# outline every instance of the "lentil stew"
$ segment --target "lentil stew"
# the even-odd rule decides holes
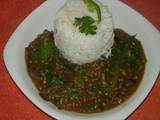
[[[36,39],[26,48],[25,52],[25,56],[28,73],[39,92],[39,95],[45,100],[52,103],[59,109],[76,112],[85,113],[93,113],[105,111],[117,106],[121,104],[125,101],[135,92],[139,85],[142,79],[145,70],[146,58],[140,41],[136,39],[136,35],[132,36],[120,29],[115,29],[115,43],[112,49],[111,56],[107,59],[103,56],[98,60],[94,62],[83,65],[77,65],[70,62],[65,59],[60,53],[56,47],[54,43],[54,36],[53,32],[45,30],[42,34],[38,35]]]

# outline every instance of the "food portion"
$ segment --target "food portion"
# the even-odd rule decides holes
[[[96,60],[101,56],[105,56],[107,59],[111,52],[111,47],[113,46],[114,42],[114,32],[112,16],[107,7],[103,5],[100,2],[91,0],[68,0],[64,6],[58,11],[55,17],[54,26],[54,32],[55,44],[63,56],[65,58],[71,62],[80,65],[92,62]]]
[[[140,41],[135,38],[137,36],[132,36],[120,29],[115,29],[114,32],[115,36],[111,54],[108,58],[102,55],[95,61],[85,64],[81,65],[73,63],[63,57],[60,50],[56,47],[55,42],[54,33],[46,30],[41,34],[37,36],[37,38],[27,47],[25,51],[25,55],[27,67],[28,72],[33,82],[37,88],[41,97],[45,100],[54,104],[59,109],[76,112],[85,113],[90,113],[101,112],[112,108],[121,104],[125,101],[135,92],[139,85],[142,79],[145,70],[146,58]]]
[[[28,72],[33,82],[37,88],[41,97],[48,102],[52,103],[60,109],[76,112],[85,113],[93,113],[105,111],[121,104],[129,98],[137,89],[142,79],[145,70],[146,58],[140,41],[136,39],[136,35],[132,36],[120,29],[114,29],[112,17],[106,6],[102,5],[100,2],[92,0],[67,0],[66,4],[58,11],[55,17],[54,32],[51,32],[46,30],[41,34],[39,34],[35,40],[26,48],[25,53],[26,64]]]

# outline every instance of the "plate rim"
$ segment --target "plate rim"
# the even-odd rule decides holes
[[[45,6],[47,6],[48,3],[52,1],[46,1],[32,11],[27,17],[23,19],[23,20],[14,31],[7,42],[6,43],[5,47],[3,49],[3,59],[6,69],[8,72],[13,81],[24,96],[35,106],[40,110],[50,116],[58,119],[63,119],[63,116],[60,116],[62,117],[55,115],[57,114],[53,115],[55,114],[52,115],[42,109],[42,105],[41,107],[38,103],[37,105],[35,100],[34,102],[33,99],[28,95],[25,92],[21,86],[20,88],[20,84],[14,79],[14,75],[12,75],[12,73],[9,68],[10,68],[8,63],[7,62],[7,56],[6,58],[7,52],[6,52],[8,49],[8,45],[12,39],[13,39],[15,35],[16,37],[17,31],[21,30],[20,29],[22,25],[23,26],[24,23],[30,19],[30,17],[36,13],[37,13],[38,10],[41,9]],[[118,0],[110,0],[112,1],[119,2],[119,4],[121,4],[131,11],[133,12],[144,20],[144,22],[148,24],[148,25],[153,31],[154,32],[156,33],[157,31],[157,37],[159,37],[160,39],[160,35],[158,35],[159,31],[154,27],[152,23],[151,23],[142,15],[135,10],[124,3]],[[147,97],[148,95],[151,91],[155,84],[157,80],[157,79],[154,79],[154,83],[148,92],[145,96],[145,97],[136,108],[129,113],[128,116],[125,116],[121,119],[124,119],[128,117],[130,115],[135,111],[136,111],[138,107],[142,104]],[[156,76],[153,77],[157,78],[158,75],[160,71],[160,64],[159,66],[159,70],[157,70]],[[160,60],[160,55],[159,58]],[[160,44],[160,41],[159,42]]]

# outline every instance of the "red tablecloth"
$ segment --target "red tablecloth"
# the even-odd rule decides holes
[[[19,89],[12,80],[5,67],[3,60],[3,49],[7,41],[11,35],[17,27],[28,14],[38,6],[45,1],[43,0],[0,0],[0,120],[51,120],[52,118],[48,116],[36,107],[21,93]],[[143,103],[128,119],[129,120],[160,120],[160,76],[155,85],[147,98]],[[160,30],[160,0],[123,0],[123,2],[124,2],[138,11],[142,14],[152,23]]]

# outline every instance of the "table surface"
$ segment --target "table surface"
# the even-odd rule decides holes
[[[6,43],[11,35],[20,23],[37,7],[45,1],[43,0],[0,0],[0,120],[50,120],[54,119],[50,117],[44,113],[32,104],[23,94],[15,84],[12,80],[5,67],[3,60],[3,50]],[[152,90],[148,96],[140,106],[133,114],[128,117],[128,120],[160,120],[160,75],[158,79],[157,77],[157,81]],[[139,12],[144,16],[159,30],[160,30],[160,0],[121,0],[125,3]]]

